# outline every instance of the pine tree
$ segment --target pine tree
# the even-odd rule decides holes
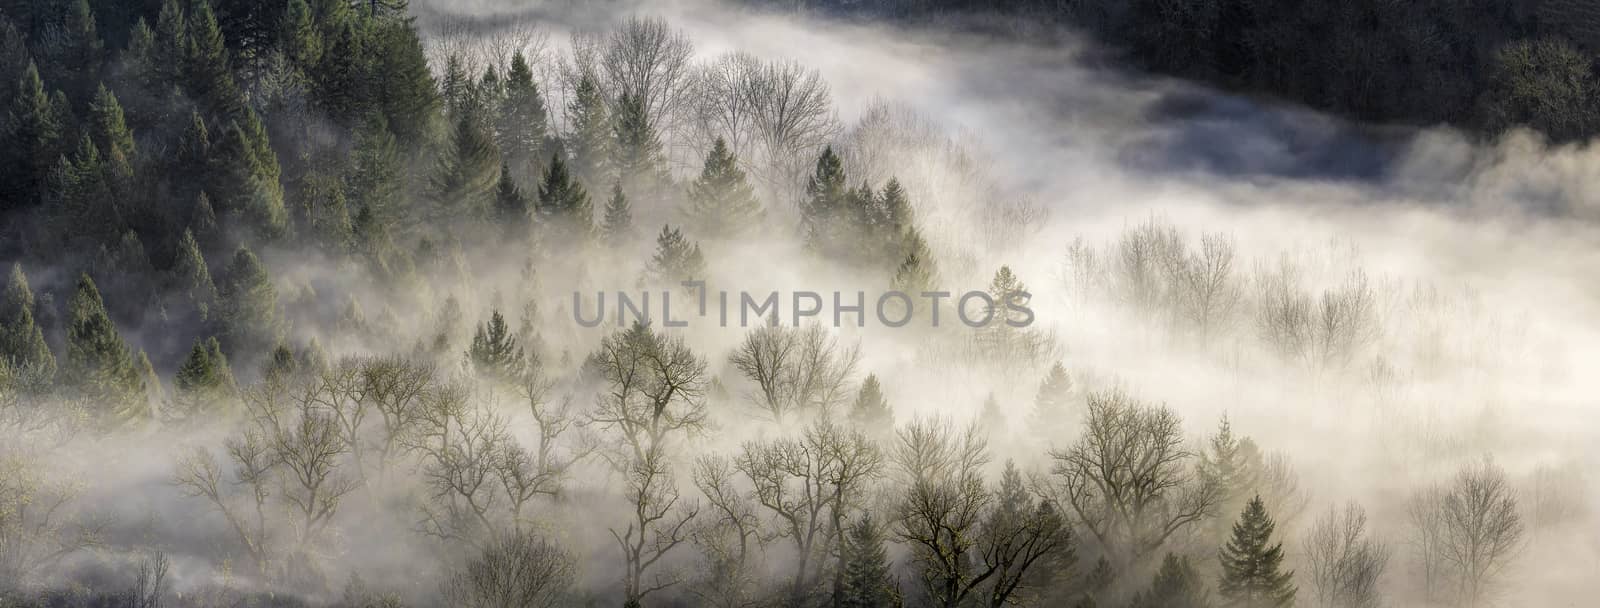
[[[387,121],[379,114],[374,114],[366,120],[356,134],[355,146],[352,152],[353,162],[345,181],[348,185],[347,194],[354,210],[353,229],[357,241],[370,253],[379,245],[387,243],[389,238],[410,222],[404,217],[402,163],[395,135],[389,130]]]
[[[461,118],[461,110],[471,85],[469,77],[459,56],[453,54],[447,57],[442,80],[440,86],[446,111],[452,119],[458,122]]]
[[[991,391],[986,397],[980,409],[979,418],[979,423],[986,433],[995,438],[1002,437],[1008,432],[1008,425],[1006,417],[995,394]]]
[[[465,353],[467,362],[479,376],[502,382],[515,382],[525,369],[525,355],[523,347],[518,344],[516,338],[512,335],[502,314],[496,309],[487,322],[479,325],[469,348]]]
[[[245,107],[244,99],[233,77],[224,37],[208,0],[193,0],[185,17],[186,29],[182,87],[210,116],[226,120],[236,118]]]
[[[67,357],[62,377],[75,392],[88,403],[101,408],[100,416],[110,420],[119,419],[119,414],[138,405],[145,397],[146,383],[134,354],[123,340],[109,316],[98,289],[88,274],[81,274],[68,305],[66,344]]]
[[[612,168],[628,190],[636,195],[654,196],[667,181],[662,142],[649,121],[643,97],[625,93],[617,100],[615,116],[613,122],[613,143]]]
[[[131,176],[131,169],[135,154],[135,145],[132,133],[127,126],[123,108],[114,94],[101,83],[89,108],[88,123],[96,144],[114,168],[115,172],[124,176]]]
[[[53,164],[57,160],[62,132],[62,117],[56,110],[44,86],[36,66],[31,61],[19,80],[15,96],[11,99],[3,127],[3,141],[8,142],[5,153],[7,172],[13,178],[0,181],[0,201],[4,201],[0,214],[9,211],[25,201],[33,200],[44,189]]]
[[[906,294],[914,299],[919,298],[921,293],[936,290],[938,280],[938,271],[930,250],[917,230],[911,229],[907,233],[903,246],[907,254],[895,270],[891,283],[892,289]]]
[[[505,94],[498,117],[497,130],[502,156],[512,172],[519,180],[534,180],[540,173],[544,142],[548,135],[548,120],[546,104],[534,80],[530,66],[522,53],[518,52],[513,56],[505,83]]]
[[[90,88],[98,80],[104,58],[104,45],[99,33],[96,19],[87,0],[75,0],[67,8],[63,26],[58,34],[66,38],[59,43],[63,46],[59,72],[51,72],[60,74],[68,84],[67,88],[73,97],[81,99],[89,94]]]
[[[745,173],[739,168],[737,159],[729,149],[724,139],[718,137],[706,157],[701,174],[689,187],[687,216],[699,232],[709,238],[732,238],[742,235],[759,223],[763,214],[763,210]]]
[[[559,155],[554,155],[540,185],[536,210],[540,217],[548,220],[545,224],[566,235],[580,241],[587,238],[593,227],[593,210],[587,194],[582,184],[572,179]]]
[[[442,155],[430,183],[430,195],[435,206],[435,218],[442,221],[457,218],[487,218],[495,187],[498,182],[500,161],[492,140],[475,118],[469,115],[462,115],[456,119],[456,126],[447,149]]]
[[[1209,595],[1200,580],[1200,576],[1188,559],[1168,553],[1164,559],[1162,565],[1149,588],[1135,596],[1130,608],[1210,608]]]
[[[1069,424],[1072,404],[1071,395],[1073,384],[1062,362],[1056,362],[1042,380],[1036,394],[1034,404],[1029,416],[1029,427],[1031,431],[1047,439],[1061,439]]]
[[[184,305],[175,310],[192,310],[202,322],[207,321],[217,299],[217,290],[198,241],[191,230],[185,229],[180,239],[174,263],[170,272],[173,289],[183,295]]]
[[[322,40],[315,24],[315,17],[310,6],[303,0],[289,0],[280,24],[279,43],[285,55],[298,67],[303,71],[309,70],[318,64],[322,51]]]
[[[867,514],[863,514],[860,519],[851,524],[840,545],[841,574],[839,587],[833,606],[840,608],[892,608],[900,605],[900,595],[884,545],[885,531]]]
[[[508,166],[502,163],[501,173],[496,192],[495,203],[495,211],[498,223],[514,238],[526,237],[532,214],[532,209],[528,199],[517,185]]]
[[[0,296],[0,359],[15,370],[20,369],[31,370],[44,380],[53,378],[56,371],[56,360],[44,338],[42,330],[35,322],[35,298],[20,264],[13,264],[4,292]]]
[[[379,22],[375,26],[371,43],[373,63],[371,78],[372,90],[383,92],[377,96],[376,102],[398,142],[409,149],[420,146],[433,138],[437,128],[440,100],[436,84],[414,25],[410,19],[394,19]]]
[[[614,248],[622,246],[632,240],[633,233],[631,206],[623,190],[620,182],[614,182],[611,196],[605,204],[603,222],[601,228],[601,235],[607,245]]]
[[[1198,470],[1203,479],[1217,487],[1220,493],[1218,507],[1223,512],[1233,512],[1244,508],[1256,490],[1260,480],[1261,458],[1259,450],[1251,439],[1238,437],[1233,434],[1229,417],[1225,413],[1219,423],[1217,432],[1208,439],[1205,449],[1201,451]],[[1225,538],[1230,532],[1229,522],[1218,519],[1212,532],[1214,541]]]
[[[266,269],[248,248],[239,246],[224,274],[225,279],[219,290],[218,333],[222,345],[228,350],[237,353],[261,348],[278,342],[283,332],[283,321],[279,306],[277,292]]]
[[[211,136],[207,123],[198,111],[192,111],[188,121],[179,137],[176,150],[170,163],[166,168],[165,175],[174,194],[180,200],[193,200],[202,190],[215,187],[209,182],[216,181],[208,177],[213,161],[211,151],[212,147]]]
[[[841,161],[830,147],[825,148],[817,162],[813,175],[809,178],[806,189],[806,198],[801,205],[801,225],[806,245],[810,250],[822,253],[830,253],[836,251],[841,238],[834,225],[846,209],[850,193]]]
[[[574,96],[567,109],[568,125],[571,130],[566,139],[576,178],[587,185],[612,181],[607,177],[615,174],[610,162],[613,157],[614,134],[605,100],[594,80],[586,75],[581,78],[574,91]]]
[[[173,382],[174,393],[171,405],[163,414],[172,421],[200,422],[209,414],[220,413],[236,390],[235,381],[227,360],[217,339],[213,337],[204,341],[196,339],[189,354],[180,365]]]
[[[675,285],[686,280],[705,278],[705,261],[699,245],[690,241],[683,236],[680,230],[665,225],[657,240],[657,248],[648,267],[648,271],[652,279],[658,283]]]
[[[211,166],[205,188],[223,213],[239,217],[260,236],[271,239],[285,233],[288,221],[276,156],[263,140],[265,134],[253,112],[246,110],[247,123],[231,122],[218,141],[209,148]]]
[[[164,93],[173,87],[183,85],[188,55],[188,30],[187,17],[178,0],[164,0],[158,15],[154,34],[155,46],[149,61],[154,71],[150,76],[153,86],[150,91]]]
[[[373,89],[369,80],[369,64],[371,56],[366,48],[365,32],[358,20],[347,18],[331,25],[332,29],[323,35],[319,60],[310,72],[312,84],[310,93],[315,106],[341,124],[352,124],[370,108],[374,97],[382,89]]]
[[[90,247],[112,243],[124,226],[116,205],[116,192],[105,164],[91,138],[86,134],[79,138],[77,147],[70,158],[65,158],[53,176],[53,195],[49,215],[56,237],[63,242],[81,241]]]
[[[1297,589],[1292,585],[1293,571],[1279,572],[1283,556],[1281,542],[1268,547],[1275,527],[1258,494],[1247,504],[1238,521],[1234,524],[1232,537],[1219,552],[1222,573],[1219,579],[1219,592],[1225,606],[1241,608],[1280,608],[1293,606]]]
[[[875,374],[869,374],[863,382],[850,411],[850,418],[857,428],[869,431],[886,431],[893,428],[894,422],[893,413],[881,389],[880,382]]]

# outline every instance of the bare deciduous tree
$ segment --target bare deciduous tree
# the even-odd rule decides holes
[[[444,593],[450,605],[468,608],[551,608],[570,605],[567,588],[575,573],[574,560],[566,551],[550,542],[527,533],[518,532],[500,537],[467,562],[463,569],[454,573],[446,583]]]
[[[704,455],[695,461],[692,480],[705,498],[708,514],[692,532],[692,540],[701,551],[705,560],[703,576],[688,591],[706,604],[724,608],[739,608],[757,605],[759,580],[758,550],[773,538],[764,531],[755,507],[745,491],[735,484],[736,469],[731,459],[715,455]]]
[[[78,515],[73,502],[78,497],[78,489],[64,483],[49,481],[36,461],[6,450],[0,453],[0,598],[30,583],[36,574],[49,571],[74,552],[99,545],[102,525]]]
[[[1331,508],[1317,520],[1303,540],[1309,582],[1318,606],[1326,608],[1378,608],[1382,605],[1381,584],[1390,556],[1388,545],[1367,536],[1367,513],[1358,503],[1350,502],[1342,511]]]
[[[1462,468],[1448,486],[1430,488],[1417,493],[1410,506],[1415,551],[1423,569],[1429,599],[1471,608],[1490,604],[1504,582],[1503,575],[1523,545],[1525,529],[1514,492],[1501,468],[1489,459]]]
[[[847,400],[852,375],[859,360],[859,346],[842,347],[819,323],[802,327],[762,326],[751,331],[729,359],[737,369],[755,384],[755,390],[746,397],[765,416],[780,424],[797,415],[823,414]]]
[[[971,571],[970,560],[979,540],[979,530],[993,497],[984,486],[982,470],[989,461],[987,443],[977,423],[958,428],[947,420],[915,420],[899,430],[890,459],[900,478],[902,496],[895,505],[893,515],[894,533],[900,541],[911,546],[914,567],[930,600],[936,605],[953,608],[973,599],[988,576],[980,578]]]
[[[1190,463],[1195,456],[1186,448],[1179,417],[1167,407],[1146,405],[1119,388],[1089,394],[1087,419],[1082,437],[1069,449],[1051,452],[1056,462],[1053,471],[1059,482],[1059,498],[1104,549],[1121,560],[1124,565],[1138,564],[1158,551],[1171,536],[1212,514],[1222,495],[1218,484],[1207,476],[1196,474]]]

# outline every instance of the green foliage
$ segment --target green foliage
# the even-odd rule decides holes
[[[762,207],[744,172],[738,166],[738,160],[720,136],[707,154],[700,177],[690,184],[688,197],[689,205],[686,212],[696,231],[708,238],[732,238],[744,235],[759,224],[763,215]]]
[[[875,374],[869,374],[863,382],[851,407],[849,415],[851,420],[858,428],[872,430],[887,430],[893,428],[894,418],[893,412],[882,391],[880,382]]]
[[[185,310],[193,311],[201,322],[208,320],[217,298],[217,290],[198,241],[191,230],[185,229],[179,243],[174,263],[169,272],[172,288],[184,296],[183,307],[177,307],[174,312]]]
[[[526,236],[532,213],[532,205],[515,181],[508,166],[502,163],[501,173],[496,190],[495,203],[495,215],[499,223],[514,237]]]
[[[1200,580],[1200,576],[1187,558],[1168,553],[1149,588],[1135,596],[1130,608],[1207,608],[1211,606],[1209,594]]]
[[[173,421],[199,422],[205,418],[219,414],[226,408],[237,389],[231,369],[217,339],[213,337],[203,341],[196,339],[188,356],[184,359],[176,373],[173,384],[174,391],[173,400],[163,412],[164,418]]]
[[[519,52],[513,56],[504,85],[504,97],[499,109],[496,132],[504,161],[519,180],[532,180],[539,176],[543,158],[545,141],[548,136],[548,119],[545,101],[534,80],[532,70],[523,54]]]
[[[469,348],[465,354],[466,360],[476,374],[482,377],[505,383],[514,382],[521,377],[526,365],[524,349],[518,343],[501,313],[495,309],[488,321],[479,325]]]
[[[1281,608],[1293,605],[1297,589],[1292,585],[1293,571],[1280,572],[1283,555],[1281,542],[1268,546],[1276,526],[1257,495],[1247,504],[1238,521],[1234,524],[1232,537],[1219,552],[1219,559],[1222,569],[1218,590],[1225,606],[1243,608]]]
[[[631,205],[623,190],[620,182],[614,182],[611,196],[608,200],[603,211],[603,219],[601,227],[601,235],[604,242],[610,247],[620,247],[633,238],[634,234],[632,219]]]
[[[593,229],[593,211],[588,195],[581,183],[573,179],[559,155],[554,155],[545,173],[539,189],[536,211],[544,223],[561,234],[577,240],[586,240]]]
[[[1595,77],[1593,60],[1579,49],[1559,39],[1544,39],[1535,41],[1517,41],[1501,49],[1494,55],[1481,104],[1482,119],[1488,128],[1495,131],[1521,126],[1538,130],[1558,141],[1574,141],[1583,139],[1600,129],[1600,103],[1595,102],[1600,93],[1600,81]]]
[[[596,83],[585,74],[576,86],[567,109],[567,122],[569,130],[566,140],[567,150],[571,156],[574,171],[579,180],[587,184],[603,183],[615,174],[611,161],[615,144],[611,120],[605,100]]]
[[[657,248],[648,266],[648,271],[652,279],[658,283],[674,285],[682,281],[705,278],[705,260],[698,244],[690,241],[683,236],[680,230],[665,225],[657,239]]]
[[[632,94],[624,94],[617,100],[613,126],[614,131],[611,168],[624,183],[626,189],[636,195],[655,195],[669,180],[665,167],[662,144],[649,119],[643,98]]]
[[[11,211],[17,204],[42,191],[51,167],[57,158],[63,127],[63,117],[52,102],[45,88],[36,65],[30,62],[20,78],[4,119],[2,140],[8,144],[3,152],[8,173],[13,178],[0,181],[0,201],[4,201],[0,213]]]
[[[864,514],[850,525],[840,545],[840,555],[841,567],[839,591],[832,606],[840,608],[892,608],[902,605],[898,585],[894,579],[891,564],[884,545],[885,535],[883,528],[868,514]]]
[[[57,363],[44,338],[42,330],[35,322],[35,299],[20,264],[13,264],[4,292],[0,296],[0,359],[14,369],[34,369],[46,380],[54,377]]]
[[[69,389],[96,409],[102,420],[119,421],[126,419],[126,413],[145,407],[146,379],[133,353],[122,338],[107,312],[105,305],[93,280],[86,274],[81,274],[68,304],[66,341],[66,363],[62,370],[62,377]]]
[[[447,148],[441,155],[430,184],[430,196],[434,206],[435,218],[442,221],[454,218],[486,218],[499,177],[500,159],[492,139],[479,122],[469,114],[456,118],[456,125]]]
[[[1072,394],[1073,383],[1064,365],[1060,362],[1056,362],[1041,381],[1028,417],[1028,428],[1034,433],[1053,440],[1064,437],[1064,433],[1074,419]]]
[[[267,270],[248,248],[239,246],[224,273],[224,281],[219,290],[218,333],[221,344],[229,351],[237,353],[260,349],[278,343],[284,330],[284,321],[279,307],[278,296]]]
[[[205,0],[194,0],[183,19],[186,26],[182,67],[182,85],[186,93],[209,115],[224,120],[238,117],[245,108],[244,98],[235,81],[231,69],[229,55],[222,32],[209,2]]]
[[[131,176],[131,165],[136,151],[133,136],[127,125],[123,109],[115,95],[102,84],[98,89],[89,109],[88,123],[96,144],[102,151],[117,173],[126,176]]]

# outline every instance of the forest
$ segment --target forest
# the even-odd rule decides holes
[[[1592,237],[1599,154],[1578,143],[1598,130],[1586,3],[1556,0],[1445,11],[1414,3],[1135,2],[999,3],[972,22],[901,17],[979,13],[967,4],[810,4],[343,0],[0,0],[0,607],[427,606],[1361,608],[1579,605],[1600,589],[1600,522],[1592,364],[1600,354],[1600,251]],[[694,286],[728,294],[867,293],[859,324],[833,310],[804,322],[784,303],[768,317],[728,323]],[[596,293],[669,295],[673,312],[585,321]],[[873,323],[872,302],[883,292],[957,294],[938,309],[905,308],[905,325]],[[1229,174],[1184,161],[1198,141],[1246,166],[1305,166],[1292,177]],[[1369,179],[1318,176],[1320,143],[1385,166]],[[1372,40],[1306,42],[1325,19]],[[1229,91],[1276,96],[1311,108],[1242,100]],[[1178,117],[1164,109],[1194,98],[1206,102]],[[996,22],[1033,32],[1008,39]]]

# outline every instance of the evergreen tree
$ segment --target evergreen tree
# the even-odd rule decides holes
[[[262,237],[273,238],[285,233],[288,221],[276,157],[267,142],[264,129],[253,111],[244,110],[245,122],[231,122],[219,141],[209,149],[211,167],[205,189],[225,213],[237,216]]]
[[[112,243],[123,227],[116,204],[115,189],[97,147],[88,135],[83,135],[71,157],[64,159],[52,177],[53,189],[49,214],[56,237],[63,242],[81,241],[90,247]]]
[[[517,238],[526,237],[532,214],[530,202],[515,182],[508,166],[502,163],[501,173],[496,191],[495,210],[498,221],[511,236]]]
[[[83,99],[87,97],[93,84],[98,81],[104,56],[104,45],[98,30],[97,21],[87,0],[69,0],[62,26],[56,33],[65,39],[60,41],[59,72],[52,71],[68,83],[66,88],[74,98]]]
[[[44,338],[42,330],[35,322],[35,298],[20,264],[13,264],[4,292],[0,296],[0,359],[14,370],[31,369],[44,381],[54,377],[56,369],[56,360]]]
[[[187,13],[183,17],[186,28],[183,60],[182,87],[210,116],[224,120],[236,118],[245,107],[244,99],[233,77],[224,37],[208,0],[193,0]]]
[[[740,236],[760,222],[763,212],[754,190],[725,141],[719,136],[706,156],[701,175],[689,187],[689,206],[686,212],[692,224],[708,238],[730,238]]]
[[[863,382],[850,411],[850,418],[857,428],[873,432],[891,430],[894,425],[893,413],[881,389],[880,382],[875,374],[869,374]]]
[[[1294,571],[1280,572],[1283,555],[1281,542],[1268,547],[1275,527],[1258,494],[1249,502],[1233,527],[1232,539],[1218,552],[1222,570],[1218,590],[1225,606],[1241,608],[1280,608],[1293,606],[1296,589],[1291,583]]]
[[[855,522],[851,524],[840,544],[840,559],[841,565],[840,584],[833,606],[840,608],[892,608],[900,605],[899,589],[893,577],[891,564],[884,546],[885,533],[868,512]]]
[[[451,119],[459,122],[461,118],[461,110],[471,84],[462,62],[459,56],[452,54],[447,58],[442,80],[440,86],[445,108]]]
[[[176,310],[192,310],[202,322],[207,321],[217,299],[217,290],[201,250],[200,244],[191,230],[185,229],[180,239],[174,263],[170,272],[173,289],[182,294],[185,299],[184,305]]]
[[[129,409],[137,409],[145,398],[146,382],[134,354],[123,340],[109,316],[98,289],[92,279],[85,273],[78,279],[75,291],[68,304],[66,343],[67,357],[62,377],[80,398],[101,410],[99,414],[106,420],[119,420]]]
[[[924,292],[933,291],[937,288],[938,272],[930,250],[917,230],[912,229],[907,232],[904,247],[906,255],[895,270],[891,283],[891,289],[910,295],[914,300]]]
[[[62,135],[62,116],[58,113],[45,89],[36,66],[30,62],[21,77],[6,114],[1,141],[7,142],[5,153],[7,172],[12,178],[0,181],[0,213],[8,212],[42,192],[56,159]]]
[[[318,64],[322,53],[322,40],[315,23],[315,17],[311,8],[304,0],[289,0],[280,24],[279,43],[285,55],[298,67],[303,71],[309,70]]]
[[[979,418],[979,423],[986,433],[993,438],[1003,437],[1008,431],[1007,419],[995,394],[991,391],[986,397],[980,409]]]
[[[376,102],[398,142],[409,149],[421,146],[433,138],[438,124],[439,96],[435,81],[414,25],[410,19],[392,19],[378,22],[372,35],[371,54],[374,63],[370,79],[373,91],[382,91]]]
[[[597,84],[588,75],[581,78],[574,91],[574,96],[567,109],[567,120],[570,130],[566,142],[577,179],[586,184],[595,184],[611,180],[606,176],[615,175],[610,162],[613,157],[614,135],[606,102]]]
[[[548,135],[548,120],[546,104],[534,80],[530,66],[522,53],[518,52],[513,56],[505,83],[505,93],[498,117],[497,128],[499,143],[503,158],[513,174],[523,181],[535,179],[540,173],[544,142]]]
[[[1029,429],[1035,433],[1049,439],[1062,439],[1069,426],[1072,405],[1071,396],[1073,384],[1062,362],[1056,362],[1047,373],[1041,382],[1036,394],[1034,404],[1029,416]]]
[[[185,12],[178,0],[163,0],[158,16],[154,33],[155,46],[148,60],[153,71],[148,77],[153,83],[152,92],[164,93],[173,87],[182,85],[186,74],[186,66],[188,59],[188,26]]]
[[[217,246],[220,235],[215,212],[208,195],[201,191],[196,198],[195,204],[189,215],[190,228],[193,232],[199,244],[209,249]]]
[[[705,278],[705,261],[699,245],[690,241],[683,236],[680,230],[665,225],[657,240],[657,248],[648,267],[648,271],[652,279],[660,283],[674,285],[687,280]]]
[[[622,246],[629,242],[633,236],[633,231],[631,206],[619,182],[614,182],[611,196],[605,205],[603,222],[601,228],[601,234],[606,244],[614,248]]]
[[[481,219],[487,217],[494,190],[499,178],[500,160],[492,140],[475,118],[463,114],[456,119],[456,126],[447,148],[442,154],[430,184],[430,195],[435,206],[436,219],[443,220],[465,217]]]
[[[396,138],[381,114],[375,114],[368,117],[356,134],[355,146],[352,152],[353,163],[345,180],[348,186],[347,194],[354,210],[353,229],[357,240],[370,253],[376,245],[385,243],[400,228],[409,223],[404,214],[403,193],[402,161]]]
[[[331,175],[314,168],[302,177],[300,196],[305,206],[301,223],[308,229],[303,236],[313,238],[317,244],[332,252],[344,252],[349,250],[354,242],[354,229],[344,185],[337,175]]]
[[[279,306],[277,292],[266,269],[248,248],[240,245],[225,271],[224,282],[219,288],[218,333],[222,346],[236,354],[279,342],[283,332],[283,321]]]
[[[835,251],[844,235],[840,235],[834,225],[847,209],[850,193],[841,161],[830,147],[824,149],[806,186],[806,197],[801,206],[801,226],[806,245],[811,250],[824,253]]]
[[[639,96],[625,93],[617,100],[614,124],[612,167],[617,177],[625,183],[625,188],[637,195],[655,195],[668,180],[663,155],[663,147],[658,134],[650,123],[643,98]]]
[[[479,376],[502,382],[515,382],[525,369],[525,355],[523,347],[518,344],[503,316],[499,311],[495,309],[487,322],[479,325],[469,348],[465,353],[467,362]]]
[[[135,153],[135,145],[132,133],[127,126],[123,108],[114,94],[102,84],[98,89],[89,109],[88,123],[96,144],[110,163],[114,166],[117,173],[131,176],[131,168]]]
[[[188,356],[184,359],[175,375],[173,401],[164,413],[168,420],[194,422],[200,422],[206,415],[220,412],[235,392],[235,381],[227,360],[217,339],[213,337],[203,342],[197,338]]]
[[[1217,506],[1221,512],[1235,512],[1244,508],[1256,491],[1260,479],[1262,462],[1260,451],[1249,437],[1239,437],[1233,434],[1229,417],[1225,413],[1219,423],[1217,432],[1208,439],[1205,449],[1201,451],[1198,470],[1203,479],[1217,487],[1220,494]],[[1230,533],[1230,521],[1217,520],[1212,531],[1214,541],[1224,538]]]
[[[368,79],[371,56],[366,48],[365,33],[358,20],[347,18],[331,25],[333,29],[323,35],[322,48],[318,61],[310,73],[312,82],[311,95],[314,105],[340,124],[351,124],[371,106],[373,98],[381,96],[382,89],[373,89]]]
[[[193,200],[204,189],[212,188],[208,174],[214,161],[211,154],[212,145],[209,127],[198,111],[191,111],[188,121],[179,137],[176,150],[172,157],[163,177],[168,181],[174,196],[180,200]]]
[[[1201,582],[1199,574],[1186,557],[1182,558],[1168,552],[1149,589],[1135,596],[1130,608],[1207,608],[1211,606],[1208,593]]]
[[[584,187],[570,176],[559,155],[554,155],[540,186],[536,210],[540,217],[548,219],[545,223],[560,232],[580,240],[586,239],[593,228],[593,210]]]

